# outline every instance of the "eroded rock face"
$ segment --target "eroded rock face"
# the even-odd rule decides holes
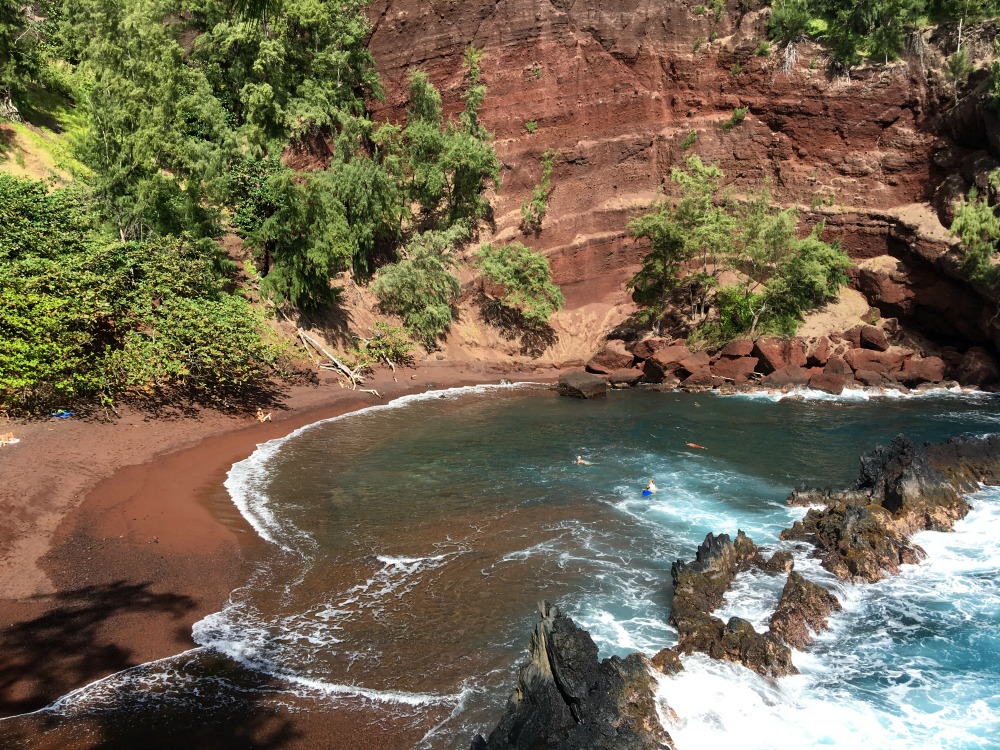
[[[531,638],[529,662],[519,670],[517,687],[500,721],[486,739],[478,735],[471,744],[472,750],[663,750],[673,749],[673,742],[660,723],[656,710],[655,683],[650,673],[651,665],[644,655],[632,654],[624,659],[614,657],[597,662],[598,650],[590,635],[548,602],[539,605],[540,619]]]

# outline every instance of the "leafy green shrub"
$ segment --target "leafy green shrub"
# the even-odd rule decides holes
[[[555,161],[559,158],[559,152],[548,148],[543,155],[541,160],[542,170],[540,181],[533,189],[531,197],[521,205],[521,229],[526,232],[540,230],[542,222],[547,211],[548,201],[551,190],[551,174],[554,168]]]
[[[0,176],[0,214],[11,230],[0,241],[0,402],[16,409],[31,410],[90,401],[178,395],[212,401],[264,383],[281,354],[261,338],[259,317],[246,301],[225,291],[229,280],[219,274],[218,248],[211,242],[180,239],[122,243],[108,241],[91,230],[75,192],[67,189],[47,193],[44,184]]]
[[[754,52],[755,55],[763,57],[768,55],[770,51],[770,43],[766,40],[760,40]]]
[[[518,242],[499,245],[485,245],[475,253],[475,260],[485,284],[499,290],[499,294],[493,296],[505,307],[518,311],[526,328],[541,328],[547,326],[549,318],[566,302],[561,292],[551,280],[551,269],[547,258]]]
[[[724,131],[728,131],[742,123],[745,119],[748,112],[748,108],[742,107],[736,107],[729,118],[720,125]]]
[[[400,317],[409,332],[429,349],[435,348],[439,337],[446,331],[452,320],[452,303],[460,293],[460,284],[451,271],[456,261],[447,251],[457,243],[467,238],[468,228],[462,224],[445,231],[430,231],[418,236],[408,247],[408,257],[396,263],[385,266],[377,272],[371,287],[383,311]]]
[[[691,130],[680,144],[680,148],[683,150],[686,150],[692,146],[696,142],[698,135],[696,130]]]
[[[538,128],[538,123],[534,120],[529,120],[524,123],[524,126],[527,132],[532,134],[536,132]]]

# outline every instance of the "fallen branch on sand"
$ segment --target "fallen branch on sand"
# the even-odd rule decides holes
[[[334,355],[316,339],[300,328],[296,330],[300,338],[306,346],[307,350],[311,347],[324,356],[329,360],[330,364],[319,364],[320,368],[326,370],[337,371],[347,376],[350,380],[352,384],[352,389],[357,389],[358,385],[364,382],[362,378],[357,371],[350,368]]]

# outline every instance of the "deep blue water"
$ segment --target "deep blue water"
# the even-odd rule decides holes
[[[779,549],[778,533],[805,512],[783,504],[795,484],[841,485],[855,479],[859,454],[903,432],[918,441],[997,431],[1000,420],[1000,400],[958,393],[889,398],[786,398],[630,391],[591,403],[559,398],[547,388],[471,388],[412,398],[314,426],[268,444],[232,470],[227,485],[239,508],[270,545],[271,554],[225,608],[195,626],[199,651],[97,684],[52,708],[65,716],[96,710],[129,687],[133,701],[225,701],[248,688],[204,664],[219,653],[253,671],[278,677],[263,699],[295,711],[361,710],[384,719],[385,747],[467,748],[472,733],[489,729],[514,685],[516,666],[523,661],[538,599],[549,598],[591,632],[604,655],[656,651],[677,641],[669,624],[670,564],[691,557],[706,533],[746,531],[759,545]],[[1000,491],[985,490],[973,496],[974,512],[951,534],[924,532],[916,540],[928,551],[928,560],[876,585],[852,586],[835,581],[802,552],[796,552],[796,569],[835,589],[845,608],[808,651],[794,654],[802,675],[775,681],[699,656],[685,658],[686,671],[659,684],[665,723],[680,747],[990,748],[1000,746],[1000,585],[999,580]],[[720,615],[741,614],[763,629],[785,581],[749,573],[739,579]],[[412,729],[405,746],[393,738],[399,721]],[[650,476],[660,488],[653,497],[640,496]]]

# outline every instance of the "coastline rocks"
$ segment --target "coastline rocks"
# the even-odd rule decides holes
[[[929,461],[939,471],[957,488],[962,491],[975,491],[980,483],[988,485],[1000,485],[1000,435],[995,434],[983,437],[961,437],[951,439],[944,443],[933,444],[925,447]]]
[[[670,340],[662,337],[650,337],[639,341],[631,346],[631,351],[635,358],[642,360],[647,359],[656,352],[669,346],[671,342]]]
[[[766,375],[792,365],[804,367],[808,361],[805,342],[800,338],[786,338],[774,336],[768,336],[757,339],[752,354],[760,359],[760,372]]]
[[[585,399],[603,397],[607,395],[608,386],[605,377],[582,371],[573,371],[560,376],[557,387],[560,395],[570,397]]]
[[[642,378],[643,374],[642,370],[635,368],[629,368],[625,369],[617,369],[607,374],[606,379],[609,384],[613,387],[630,387],[636,385]]]
[[[681,653],[703,652],[714,658],[739,663],[763,675],[778,676],[798,673],[792,662],[790,650],[769,633],[758,634],[751,624],[739,618],[732,618],[725,624],[711,613],[720,606],[737,573],[756,567],[785,567],[791,560],[777,560],[777,554],[765,564],[758,548],[741,530],[733,543],[727,534],[708,534],[697,550],[695,560],[691,562],[675,561],[671,569],[675,591],[669,620],[678,630],[677,650]]]
[[[959,382],[980,387],[993,384],[1000,380],[1000,369],[995,360],[984,347],[971,347],[962,357],[956,368],[955,377]]]
[[[771,633],[783,642],[797,649],[801,649],[812,643],[812,633],[818,633],[826,628],[830,614],[841,609],[840,601],[830,591],[792,571],[788,577],[779,602],[770,620],[769,628]]]
[[[781,533],[781,538],[808,541],[818,548],[822,565],[842,579],[880,580],[886,573],[897,574],[900,564],[918,562],[924,555],[923,550],[909,541],[908,536],[921,529],[950,530],[956,520],[967,514],[969,506],[959,492],[960,486],[933,464],[927,448],[915,446],[908,438],[899,435],[886,447],[879,447],[863,455],[858,480],[845,491],[797,489],[789,498],[789,504],[807,504],[823,500],[830,504],[823,510],[811,509],[803,519]],[[957,467],[964,456],[971,466],[961,470],[966,474],[998,465],[997,458],[988,459],[988,450],[1000,448],[1000,443],[991,446],[970,440],[962,443],[950,442],[950,449],[936,448],[939,465]]]
[[[665,347],[656,351],[643,362],[644,379],[648,382],[662,382],[666,377],[674,375],[680,367],[682,362],[691,357],[691,353],[685,345],[679,344]]]
[[[748,382],[752,373],[756,371],[759,360],[755,357],[747,357],[727,358],[719,358],[712,366],[712,370],[716,376],[732,381],[735,384],[742,384]]]
[[[985,347],[973,347],[963,355],[955,347],[943,347],[938,357],[891,343],[899,329],[895,319],[883,319],[878,325],[859,324],[843,332],[806,339],[795,337],[763,336],[755,340],[736,338],[711,355],[705,351],[692,352],[681,339],[651,337],[626,345],[617,339],[607,342],[585,365],[588,371],[609,376],[638,368],[643,373],[640,382],[661,385],[663,389],[679,387],[691,390],[742,388],[759,385],[776,390],[806,388],[838,394],[851,387],[891,388],[948,387],[948,377],[957,377],[962,383],[976,387],[995,387],[1000,385],[1000,364]],[[608,379],[619,388],[631,381],[617,377]]]
[[[893,515],[897,527],[906,536],[922,529],[942,531],[951,530],[956,520],[965,516],[970,508],[956,486],[951,483],[943,473],[932,465],[926,448],[917,446],[903,435],[899,435],[886,447],[878,447],[862,456],[859,478],[850,489],[865,493]]]
[[[898,572],[900,564],[919,562],[924,555],[923,550],[912,544],[895,529],[889,512],[877,505],[862,506],[839,503],[823,511],[810,510],[802,521],[795,522],[792,527],[781,532],[780,539],[809,541],[819,549],[821,565],[842,580],[862,580],[873,582]]]
[[[585,367],[587,371],[599,374],[608,374],[617,370],[630,368],[634,361],[634,357],[632,353],[626,350],[624,344],[619,341],[610,341],[587,362]]]
[[[790,364],[774,371],[763,378],[763,385],[775,388],[798,387],[808,385],[810,378],[809,374],[800,366],[795,364]]]
[[[639,654],[632,654],[624,659],[615,656],[598,663],[598,650],[590,635],[548,602],[539,604],[540,617],[530,642],[530,661],[519,669],[517,686],[500,721],[487,738],[478,735],[472,742],[470,750],[673,750],[673,741],[660,723],[656,708],[655,685],[649,660]]]

